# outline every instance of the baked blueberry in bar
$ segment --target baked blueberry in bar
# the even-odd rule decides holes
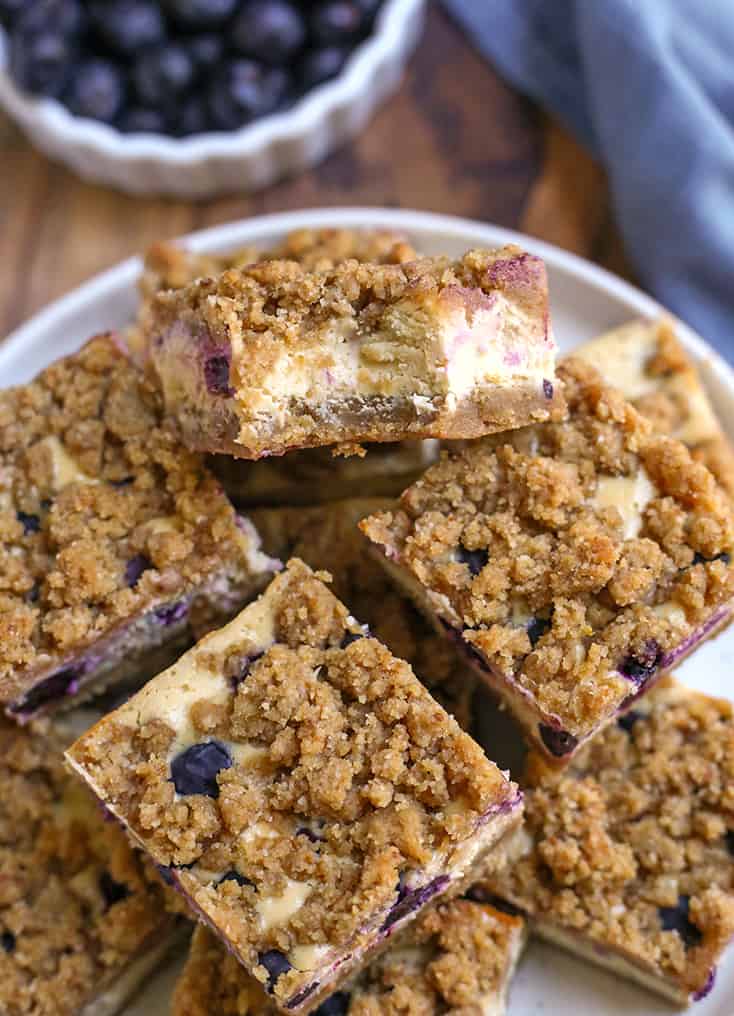
[[[267,553],[283,560],[293,557],[300,558],[313,568],[322,568],[331,574],[333,591],[369,629],[370,634],[381,641],[396,656],[408,662],[418,677],[444,709],[455,717],[463,729],[469,731],[472,725],[472,704],[477,682],[473,671],[455,652],[450,644],[436,633],[408,599],[400,595],[370,551],[370,545],[358,529],[359,519],[390,506],[389,499],[370,498],[339,501],[319,506],[253,510],[251,516]]]
[[[734,496],[734,451],[719,422],[703,385],[695,364],[676,336],[673,322],[666,318],[655,321],[635,320],[588,343],[577,350],[578,355],[594,364],[607,381],[618,388],[653,425],[658,432],[677,438],[690,449],[694,458],[706,465],[730,496]]]
[[[693,461],[683,444],[658,434],[588,363],[570,357],[558,367],[569,408],[568,419],[489,438],[447,454],[402,496],[397,506],[360,522],[392,575],[472,662],[489,686],[509,705],[530,740],[560,765],[681,658],[732,619],[734,522],[727,497],[704,466]]]
[[[5,1016],[68,1016],[82,1012],[91,1016],[113,1016],[175,944],[178,921],[166,908],[165,889],[153,866],[131,848],[125,835],[116,824],[103,822],[96,800],[63,766],[62,746],[45,720],[23,728],[0,718],[0,872],[0,1011]]]
[[[200,458],[184,449],[163,417],[159,395],[128,360],[123,345],[114,335],[93,339],[79,353],[54,363],[29,384],[0,392],[0,702],[20,721],[104,686],[161,669],[192,642],[191,627],[206,629],[231,616],[266,583],[276,565],[262,554],[252,523],[236,514],[215,479],[203,468]]]
[[[560,777],[535,756],[528,769],[524,831],[508,840],[506,860],[512,861],[472,890],[475,897],[498,895],[528,914],[532,928],[544,937],[640,983],[682,1005],[706,996],[714,984],[716,966],[734,931],[734,721],[731,703],[691,691],[667,677],[586,747]]]
[[[480,860],[521,820],[521,793],[429,695],[408,666],[368,635],[305,563],[294,558],[257,601],[226,626],[209,636],[78,740],[66,754],[71,765],[148,853],[238,960],[263,986],[276,1006],[289,1013],[309,1012],[361,967],[428,904],[474,880]]]
[[[509,985],[526,939],[524,919],[501,912],[489,905],[461,899],[439,904],[422,915],[395,941],[391,948],[327,999],[314,1012],[314,1016],[443,1016],[460,1013],[482,1016],[504,1016]],[[273,1016],[278,1011],[269,1004],[260,986],[209,931],[200,926],[195,932],[187,963],[175,990],[171,1016]]]
[[[547,419],[562,400],[554,384],[555,344],[550,330],[545,265],[514,246],[495,251],[472,251],[457,261],[429,257],[401,265],[362,264],[352,261],[323,272],[307,272],[293,261],[269,261],[198,281],[181,290],[159,293],[152,302],[147,336],[153,363],[161,381],[167,411],[178,420],[185,440],[195,449],[253,459],[308,447],[423,438],[467,438]]]

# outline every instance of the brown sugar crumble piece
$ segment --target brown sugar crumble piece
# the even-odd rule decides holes
[[[428,257],[398,266],[350,261],[323,272],[308,272],[293,261],[268,261],[155,296],[146,336],[169,413],[177,419],[185,439],[194,449],[254,459],[309,447],[366,442],[392,442],[409,438],[467,438],[547,419],[562,400],[554,384],[555,345],[550,328],[544,262],[510,246],[496,251],[472,251],[457,261]]]
[[[695,364],[676,336],[673,323],[666,318],[655,321],[635,320],[579,347],[576,354],[594,364],[608,383],[618,388],[640,413],[651,421],[656,431],[677,438],[690,449],[694,459],[705,464],[730,497],[734,497],[734,449],[724,433],[705,390]]]
[[[313,568],[322,568],[331,574],[333,591],[369,629],[370,634],[384,643],[393,654],[409,663],[418,677],[444,709],[455,717],[464,730],[469,730],[472,724],[472,705],[476,682],[474,672],[456,653],[447,641],[438,635],[408,599],[400,595],[370,551],[370,545],[358,529],[360,519],[390,506],[390,500],[373,498],[342,501],[305,508],[262,509],[252,511],[251,517],[261,537],[264,551],[277,558],[299,557]]]
[[[129,360],[115,335],[93,339],[77,354],[58,361],[27,385],[0,391],[0,699],[19,721],[126,678],[139,678],[166,665],[192,640],[191,627],[205,629],[232,615],[267,582],[276,564],[260,553],[258,537],[250,521],[237,516],[215,479],[203,468],[200,458],[184,449],[163,417],[159,396]]]
[[[498,895],[527,913],[534,931],[589,960],[604,965],[683,1005],[705,996],[714,984],[716,964],[734,933],[734,719],[731,703],[688,690],[668,676],[583,750],[560,778],[535,757],[528,770],[531,787],[526,794],[526,826],[508,845],[508,864],[474,891]]]
[[[570,358],[558,366],[569,408],[569,419],[492,437],[448,454],[400,497],[397,509],[381,512],[360,523],[396,580],[463,651],[487,683],[511,708],[530,741],[560,764],[673,665],[732,618],[734,527],[730,503],[709,472],[677,441],[653,433],[650,425],[584,361]]]
[[[82,1011],[107,1016],[117,1012],[176,942],[177,920],[165,910],[165,889],[153,867],[130,846],[124,833],[113,823],[103,822],[96,800],[64,769],[61,745],[45,721],[22,728],[0,718],[0,756],[2,760],[0,810],[0,1010],[4,1016],[66,1016]]]
[[[484,904],[461,899],[440,904],[419,917],[397,940],[390,949],[323,1002],[313,1016],[447,1016],[451,1014],[505,1016],[508,989],[525,941],[525,921]],[[187,963],[176,987],[171,1016],[273,1016],[277,1011],[263,996],[262,988],[203,926],[195,931]]]
[[[293,559],[262,596],[225,627],[212,634],[79,739],[66,754],[72,766],[150,855],[237,959],[262,984],[276,1007],[293,1014],[312,1010],[428,904],[474,880],[481,859],[521,820],[521,793],[429,695],[406,664],[368,635],[305,563]]]

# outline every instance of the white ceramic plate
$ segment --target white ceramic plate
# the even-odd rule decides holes
[[[468,220],[416,212],[367,209],[316,210],[263,217],[211,229],[185,239],[194,250],[217,251],[253,244],[268,246],[289,230],[306,227],[344,227],[389,228],[404,232],[421,252],[459,255],[469,248],[514,242],[543,257],[548,265],[554,326],[562,350],[569,351],[586,340],[633,317],[656,317],[662,308],[633,287],[581,259],[532,238]],[[21,382],[33,376],[50,361],[73,350],[95,332],[121,326],[130,320],[136,304],[135,283],[141,264],[134,258],[99,276],[41,312],[0,345],[0,387]],[[533,943],[525,954],[511,992],[510,1016],[655,1016],[673,1011],[671,1005],[638,988],[549,946]],[[732,697],[727,678],[734,666],[734,627],[700,648],[676,673],[687,684],[713,694]],[[734,438],[734,372],[703,340],[681,324],[680,338],[699,362],[710,395],[729,434]],[[175,965],[160,974],[128,1009],[125,1016],[160,1016],[167,1011],[167,1000],[178,969]],[[708,998],[694,1006],[695,1016],[732,1016],[734,993],[734,954],[719,970],[716,988]]]

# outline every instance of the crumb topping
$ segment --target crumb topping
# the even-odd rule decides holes
[[[48,667],[57,658],[90,644],[138,612],[191,592],[220,570],[246,574],[250,541],[214,478],[203,468],[200,457],[183,449],[163,417],[158,394],[130,363],[115,335],[94,339],[77,354],[56,362],[29,384],[0,392],[0,688],[7,699],[31,683],[33,669]]]
[[[259,601],[228,626],[204,640],[171,669],[172,698],[167,698],[162,675],[78,741],[68,756],[109,806],[130,825],[158,863],[173,867],[178,883],[227,938],[249,967],[283,999],[303,986],[305,975],[296,968],[299,946],[342,946],[401,896],[399,886],[427,870],[444,877],[451,872],[453,854],[470,840],[487,816],[516,800],[516,789],[416,680],[408,664],[398,660],[377,640],[366,636],[337,599],[302,562],[292,561]],[[276,977],[262,956],[290,957]]]
[[[649,676],[720,609],[725,612],[734,592],[734,524],[729,503],[708,471],[677,441],[652,433],[652,428],[590,365],[571,357],[559,367],[569,408],[569,419],[491,437],[446,455],[403,495],[396,510],[383,511],[361,523],[362,530],[426,592],[432,608],[499,672],[511,676],[542,710],[575,735],[588,734],[643,685]]]
[[[0,756],[3,760],[3,791],[0,800],[0,1010],[7,1016],[65,1016],[79,1010],[105,988],[149,944],[167,930],[163,887],[154,870],[130,846],[117,825],[103,822],[89,793],[64,771],[60,749],[46,725],[22,729],[0,720]]]
[[[551,777],[540,763],[530,770],[531,787],[526,796],[527,853],[491,879],[490,889],[522,907],[539,920],[561,925],[602,946],[618,949],[694,992],[702,990],[718,957],[734,933],[734,719],[730,703],[688,691],[668,678],[584,748],[559,780]]]

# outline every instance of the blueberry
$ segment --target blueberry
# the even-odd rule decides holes
[[[365,637],[363,633],[355,633],[350,631],[346,631],[340,643],[340,648],[344,649],[353,643]]]
[[[734,828],[726,831],[725,837],[725,841],[728,852],[734,857]]]
[[[457,553],[457,559],[462,563],[467,564],[472,575],[477,576],[488,563],[489,555],[487,549],[480,549],[470,550],[460,543]]]
[[[232,46],[244,55],[268,64],[283,64],[294,56],[304,45],[306,38],[306,26],[300,13],[294,5],[286,0],[248,0],[234,20],[231,31]]]
[[[207,389],[211,394],[229,396],[233,395],[233,390],[230,386],[230,359],[228,355],[219,354],[207,357],[203,368],[205,381]]]
[[[254,883],[249,879],[233,869],[224,874],[218,883],[220,885],[225,882],[230,881],[234,881],[239,887],[254,887]]]
[[[309,27],[312,38],[319,45],[334,45],[347,44],[357,39],[367,29],[368,19],[356,0],[326,0],[315,7],[309,18]]]
[[[193,95],[183,100],[177,112],[174,122],[175,133],[180,137],[203,134],[210,130],[209,113],[206,103],[199,95]]]
[[[527,633],[532,647],[534,648],[540,639],[551,627],[551,622],[549,618],[537,617],[533,617],[527,625]]]
[[[344,1016],[348,1013],[351,996],[346,992],[340,991],[335,993],[325,1000],[314,1012],[314,1016]]]
[[[381,928],[382,931],[386,931],[396,923],[415,911],[421,908],[432,898],[449,884],[450,880],[449,876],[439,876],[424,886],[413,889],[407,889],[403,881],[399,882],[397,900],[392,906]]]
[[[246,658],[243,662],[241,669],[234,681],[235,686],[239,685],[242,681],[246,679],[250,672],[253,664],[265,654],[262,652]]]
[[[646,642],[642,649],[633,654],[628,655],[622,662],[619,669],[622,674],[640,686],[646,683],[656,672],[660,664],[663,653],[659,644],[656,640],[652,639]]]
[[[382,4],[382,0],[357,0],[358,5],[364,16],[369,19],[373,19]]]
[[[716,978],[716,968],[712,967],[709,971],[705,982],[702,988],[695,992],[692,996],[692,1001],[697,1002],[708,996],[714,986]]]
[[[17,520],[23,525],[24,535],[40,532],[41,524],[39,516],[18,511],[16,514]]]
[[[221,130],[233,130],[275,110],[287,93],[288,79],[284,71],[273,68],[268,69],[250,60],[241,59],[227,62],[212,79],[208,92],[208,104],[214,127]]]
[[[11,76],[20,87],[32,94],[58,97],[65,86],[75,53],[75,45],[61,34],[48,31],[26,33],[17,28],[11,35],[9,53],[9,68]]]
[[[131,558],[128,562],[125,569],[125,581],[129,587],[134,588],[144,572],[152,567],[152,563],[144,554],[138,554]]]
[[[162,43],[166,32],[165,23],[158,4],[152,0],[97,0],[91,7],[91,16],[98,35],[115,53],[127,58],[136,57],[142,49]]]
[[[68,695],[76,694],[79,680],[85,668],[72,666],[60,670],[50,676],[28,692],[20,702],[12,704],[8,707],[12,713],[23,716],[32,714],[47,704],[57,701]]]
[[[642,716],[641,712],[632,709],[620,716],[617,721],[618,725],[628,733],[630,733],[634,725]]]
[[[16,939],[12,932],[5,930],[0,935],[0,944],[6,953],[12,953],[15,949],[16,943]]]
[[[312,842],[323,842],[323,837],[319,836],[315,831],[308,827],[304,826],[297,828],[296,835],[300,835],[304,836]]]
[[[219,795],[217,775],[221,770],[230,768],[234,762],[227,747],[219,741],[212,740],[193,745],[175,757],[171,763],[171,773],[176,791],[181,795],[203,794],[216,799]]]
[[[0,0],[0,23],[4,28],[8,29],[14,24],[15,20],[22,12],[26,0]]]
[[[544,379],[542,384],[544,396],[549,400],[553,398],[554,391],[554,387],[552,383],[548,380]]]
[[[33,32],[47,31],[56,33],[66,36],[72,36],[78,34],[83,30],[85,22],[85,14],[78,0],[36,0],[28,5],[22,15],[15,23],[15,27],[22,31]]]
[[[166,0],[165,7],[168,14],[181,28],[188,29],[202,28],[210,29],[227,21],[234,13],[238,5],[238,0]]]
[[[303,89],[308,90],[338,75],[341,71],[349,55],[349,49],[335,46],[315,49],[306,53],[300,63],[299,68],[299,79]]]
[[[105,870],[101,875],[99,881],[100,889],[108,907],[129,897],[130,895],[130,890],[125,884],[118,882]]]
[[[706,558],[699,552],[695,552],[692,564],[694,565],[722,560],[725,565],[729,565],[731,562],[731,555],[727,552],[722,552],[711,558]]]
[[[673,907],[659,907],[658,911],[662,930],[677,932],[682,939],[686,948],[690,948],[699,945],[703,938],[701,931],[689,920],[689,913],[690,897],[686,895],[680,895],[677,904]]]
[[[268,974],[267,990],[272,993],[279,978],[290,970],[292,966],[285,954],[280,951],[275,949],[271,949],[258,955],[258,961],[266,970]]]
[[[124,133],[145,133],[164,134],[168,133],[168,122],[166,116],[162,111],[138,106],[131,106],[124,110],[117,122],[118,128]]]
[[[200,34],[185,42],[192,61],[198,70],[207,71],[215,67],[221,59],[224,51],[224,40],[216,34]]]
[[[109,123],[115,119],[124,103],[126,87],[124,79],[119,69],[113,63],[100,59],[89,59],[79,64],[73,71],[63,100],[73,114],[78,116]]]
[[[179,601],[155,609],[154,615],[159,622],[164,626],[169,626],[182,620],[187,615],[188,609],[188,604],[184,601]]]
[[[142,104],[160,108],[175,100],[190,87],[193,81],[195,72],[194,64],[190,54],[184,46],[175,42],[143,52],[134,65],[132,77],[136,93]]]
[[[286,1003],[286,1009],[293,1009],[300,1005],[320,987],[320,981],[314,981],[299,992],[289,998]]]
[[[567,731],[557,729],[545,724],[539,724],[539,731],[541,739],[550,753],[556,757],[562,757],[571,753],[576,747],[578,743],[578,739],[573,735]]]
[[[37,582],[35,582],[31,589],[27,592],[25,598],[27,602],[32,603],[37,602],[40,596],[40,584]]]

